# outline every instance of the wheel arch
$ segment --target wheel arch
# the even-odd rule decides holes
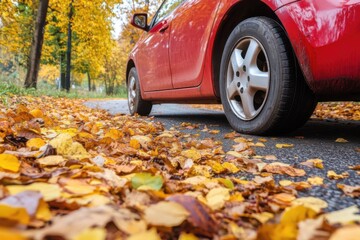
[[[135,61],[134,63],[133,59],[129,59],[127,64],[126,73],[126,85],[128,85],[128,78],[130,71],[134,66],[135,68]]]
[[[270,18],[278,22],[282,27],[283,25],[280,20],[269,5],[260,0],[243,0],[233,5],[227,12],[224,16],[218,29],[215,37],[213,50],[212,55],[212,69],[213,83],[216,96],[220,96],[219,78],[220,70],[221,60],[225,45],[227,40],[229,36],[233,30],[239,23],[248,18],[262,16]],[[286,32],[285,28],[283,27],[284,31]]]

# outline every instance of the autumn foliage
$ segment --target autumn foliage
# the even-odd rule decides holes
[[[306,181],[274,180],[274,176],[278,174],[294,177],[306,175],[306,168],[298,168],[279,162],[275,156],[256,156],[254,147],[261,147],[266,140],[261,138],[257,144],[235,133],[226,134],[224,138],[232,139],[234,143],[233,150],[224,153],[221,142],[210,139],[201,139],[196,135],[186,134],[175,129],[167,129],[150,118],[141,118],[124,115],[112,116],[105,112],[84,107],[81,100],[56,99],[47,97],[38,98],[12,96],[7,106],[1,105],[0,123],[0,239],[199,239],[203,238],[226,239],[309,239],[357,239],[351,237],[359,235],[359,208],[355,206],[336,212],[323,214],[327,206],[327,201],[311,197],[299,198],[296,193],[322,184],[321,179],[310,178]],[[359,197],[359,186],[337,185],[347,196]],[[310,159],[302,164],[307,167],[323,168],[322,159]],[[189,129],[197,127],[184,123],[180,128]],[[336,173],[328,173],[330,179],[341,176]],[[202,129],[213,134],[217,134],[215,130]],[[348,171],[359,171],[358,165]],[[239,178],[244,174],[251,177]]]

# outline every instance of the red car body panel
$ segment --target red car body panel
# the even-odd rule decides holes
[[[306,79],[310,87],[317,95],[333,97],[337,95],[352,94],[359,94],[360,83],[360,0],[347,0],[343,1],[333,0],[322,0],[320,1],[300,1],[286,6],[278,10],[277,13],[287,31],[288,35]]]
[[[216,46],[216,38],[222,22],[227,18],[231,8],[243,1],[233,0],[221,0],[217,1],[199,0],[186,0],[171,15],[154,27],[140,39],[130,56],[138,70],[141,81],[141,91],[143,99],[155,102],[173,102],[220,101],[215,89],[217,80],[213,74],[213,50]],[[351,96],[360,97],[360,0],[302,0],[298,1],[290,0],[262,0],[266,5],[274,12],[287,33],[291,42],[301,68],[310,88],[319,96],[328,99]],[[162,33],[158,32],[167,24],[168,29]]]

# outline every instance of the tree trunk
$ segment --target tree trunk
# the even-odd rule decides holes
[[[73,8],[73,4],[72,6],[73,1],[74,0],[72,0],[70,4],[69,17],[68,30],[67,49],[67,54],[66,52],[67,57],[66,74],[66,82],[65,87],[68,93],[70,90],[70,86],[71,68],[71,51],[72,43],[71,45],[72,37],[72,25],[71,20],[72,22]]]
[[[37,88],[37,81],[40,64],[41,54],[44,37],[44,27],[45,29],[47,11],[49,3],[49,0],[40,0],[37,13],[35,25],[35,29],[33,37],[30,55],[30,59],[24,84],[25,88]]]
[[[87,71],[88,85],[88,87],[89,93],[92,89],[91,86],[92,88],[91,83],[91,79],[89,71]]]
[[[65,53],[62,52],[60,55],[60,74],[61,90],[67,89],[66,88],[66,69],[65,60],[66,58]]]

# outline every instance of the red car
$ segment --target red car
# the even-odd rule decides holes
[[[318,101],[341,100],[360,100],[360,0],[198,0],[165,0],[150,23],[146,14],[135,14],[131,24],[146,31],[131,52],[127,67],[128,104],[131,114],[147,115],[151,112],[152,104],[173,102],[199,103],[222,103],[228,121],[236,131],[253,134],[268,134],[291,131],[303,125],[311,115]]]

